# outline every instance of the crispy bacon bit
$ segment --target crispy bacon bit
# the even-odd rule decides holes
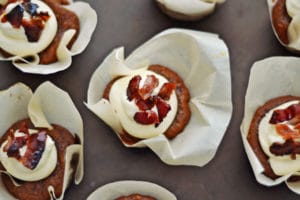
[[[159,121],[158,117],[156,113],[150,110],[146,111],[144,111],[135,113],[134,118],[135,121],[141,124],[145,125],[154,124],[158,124],[159,122]]]
[[[151,95],[154,89],[158,86],[159,82],[159,80],[153,75],[147,75],[147,77],[142,87],[142,88],[139,89],[138,92],[141,98],[144,100],[145,100],[152,96]]]
[[[138,89],[139,91],[139,84],[141,80],[141,76],[137,76],[133,77],[130,81],[127,89],[127,92],[128,100],[131,101],[136,98],[139,98]]]
[[[13,157],[20,161],[24,166],[32,170],[37,166],[41,158],[45,148],[46,143],[47,135],[46,131],[43,131],[43,130],[38,133],[34,134],[29,134],[29,131],[27,126],[25,122],[24,121],[18,131],[24,133],[24,136],[15,137],[14,134],[15,131],[12,129],[10,130],[7,143],[4,147],[4,152],[7,152],[8,157]],[[21,156],[19,150],[26,145],[27,148],[24,156]]]
[[[158,97],[157,96],[157,101],[156,105],[158,110],[159,120],[161,123],[163,120],[167,115],[170,110],[171,110],[171,106],[165,102],[162,98]]]
[[[292,130],[288,125],[284,124],[277,124],[276,126],[276,130],[278,134],[282,136],[285,140],[290,139],[299,139],[300,137],[300,130],[298,129]]]
[[[300,114],[300,103],[296,104],[294,104],[285,109],[275,110],[272,115],[270,120],[269,123],[274,124],[280,123],[286,121],[288,121],[292,119],[298,115]]]
[[[41,133],[35,134],[30,135],[26,143],[27,147],[27,149],[25,155],[21,158],[21,162],[22,162],[24,166],[32,170],[33,169],[37,166],[41,158],[44,151],[47,137],[47,135],[46,131],[42,131]]]
[[[2,22],[7,22],[4,20],[6,20],[15,28],[20,28],[23,17],[23,14],[24,10],[22,6],[18,5],[16,7],[11,10],[11,12],[4,16],[6,17],[2,19]]]
[[[172,93],[176,88],[176,86],[177,88],[176,83],[172,83],[168,82],[169,83],[164,83],[162,87],[159,92],[158,96],[162,98],[164,100],[169,100],[170,97]]]
[[[171,109],[171,106],[165,101],[169,100],[170,96],[172,92],[176,88],[176,84],[172,83],[165,83],[160,90],[158,96],[151,96],[154,90],[159,84],[159,80],[153,75],[148,75],[141,89],[139,86],[141,80],[141,76],[136,76],[131,79],[128,86],[127,91],[128,100],[130,101],[135,100],[135,103],[141,112],[135,113],[134,120],[139,123],[144,125],[155,124],[156,127],[161,123]],[[158,113],[151,110],[156,105]]]
[[[275,155],[282,156],[287,155],[291,155],[292,160],[293,159],[296,159],[296,154],[300,154],[300,143],[296,142],[292,139],[289,139],[285,141],[286,142],[282,144],[280,143],[273,143],[270,148],[270,152]]]
[[[136,105],[138,106],[139,110],[143,111],[150,110],[155,106],[155,97],[151,98],[153,97],[151,97],[145,100],[140,99],[136,100]]]

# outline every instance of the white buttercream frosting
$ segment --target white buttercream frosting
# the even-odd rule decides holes
[[[3,23],[1,21],[5,15],[9,13],[12,9],[19,5],[23,3],[23,0],[18,1],[13,3],[10,3],[0,17],[0,47],[10,54],[19,56],[23,56],[34,55],[44,50],[53,40],[56,34],[57,30],[57,21],[55,15],[50,7],[42,1],[38,0],[31,0],[31,3],[38,5],[37,12],[39,13],[41,12],[48,13],[50,17],[45,23],[44,21],[44,27],[39,38],[37,42],[32,42],[28,41],[25,31],[23,27],[15,28],[7,21]],[[24,11],[23,19],[28,20],[30,19],[30,14]]]
[[[187,15],[204,15],[208,14],[214,10],[216,4],[224,2],[226,0],[156,0],[159,2],[164,5],[164,6],[170,10],[175,11],[175,12]]]
[[[286,0],[286,6],[288,15],[292,18],[291,22],[288,28],[288,36],[289,42],[288,46],[292,47],[296,49],[300,49],[300,1],[298,0]]]
[[[119,79],[114,83],[110,91],[109,98],[111,104],[114,109],[114,111],[119,118],[122,126],[129,134],[135,137],[144,139],[157,136],[165,132],[171,124],[176,116],[177,110],[177,99],[175,91],[173,91],[168,101],[166,101],[171,107],[171,109],[161,123],[157,127],[155,124],[145,125],[138,123],[134,120],[134,116],[136,112],[139,112],[139,109],[136,105],[134,101],[128,101],[127,91],[128,85],[131,79],[136,75],[140,75],[142,79],[140,83],[140,88],[147,76],[148,75],[154,75],[159,81],[158,85],[153,92],[151,96],[157,95],[159,91],[163,84],[169,82],[166,78],[151,71],[146,70],[142,72],[140,71],[129,76],[126,76]],[[157,109],[155,105],[151,110],[157,113]]]
[[[1,145],[0,154],[0,160],[2,164],[8,173],[14,177],[24,181],[37,181],[47,177],[52,173],[55,168],[57,164],[57,152],[56,148],[55,143],[52,138],[48,135],[47,136],[47,137],[44,151],[41,158],[40,159],[38,165],[32,170],[26,167],[14,157],[9,157],[7,156],[7,152],[4,151],[4,148],[7,143],[7,141],[6,141]],[[24,136],[24,133],[20,132],[17,129],[14,133],[15,137],[20,137]],[[25,154],[27,147],[25,146],[18,150],[21,156]],[[29,129],[29,133],[31,134],[35,134],[38,132],[37,130]]]
[[[258,135],[260,144],[264,152],[269,158],[269,162],[273,170],[276,174],[281,176],[286,175],[287,175],[300,171],[300,156],[298,155],[297,155],[295,160],[291,159],[291,155],[278,156],[271,153],[270,150],[270,146],[274,143],[278,143],[282,144],[286,141],[277,133],[275,125],[270,123],[269,122],[274,111],[280,109],[285,109],[290,106],[290,105],[299,103],[299,101],[291,101],[274,108],[265,114],[264,118],[260,121],[259,128],[259,133]]]

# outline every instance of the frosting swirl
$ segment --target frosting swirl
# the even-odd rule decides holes
[[[42,1],[38,0],[16,0],[7,2],[1,7],[0,18],[0,47],[8,53],[13,55],[22,56],[35,55],[43,50],[51,43],[55,36],[57,31],[57,21],[54,13],[50,7]]]
[[[166,84],[170,83],[167,79],[162,76],[151,71],[146,70],[141,72],[137,72],[129,76],[126,76],[119,79],[113,84],[110,91],[109,98],[111,104],[120,121],[122,126],[126,132],[135,137],[143,139],[157,136],[165,132],[175,118],[177,111],[177,97],[174,90],[165,98],[160,94]],[[131,89],[134,85],[134,81],[138,77],[139,81],[135,86],[139,93],[140,98],[135,98],[133,93],[138,92]]]
[[[279,146],[287,144],[290,141],[296,142],[300,142],[300,134],[298,138],[293,136],[295,139],[291,140],[292,135],[289,136],[285,135],[286,130],[283,132],[279,130],[280,126],[285,126],[289,130],[294,130],[298,132],[296,125],[288,122],[290,120],[282,120],[276,123],[272,123],[272,118],[274,111],[279,110],[287,109],[291,106],[299,103],[299,101],[290,101],[274,108],[265,114],[264,118],[260,122],[259,127],[259,131],[258,135],[260,144],[264,152],[269,158],[269,162],[275,174],[282,176],[292,174],[300,170],[300,155],[293,155],[291,151],[291,153],[285,153],[282,155],[274,154],[272,149],[275,145]],[[297,116],[294,118],[297,119]]]
[[[14,151],[13,156],[6,149],[8,145],[10,139],[9,139],[2,143],[0,151],[0,160],[2,164],[8,173],[14,177],[24,181],[37,181],[47,177],[52,173],[56,166],[57,162],[57,152],[55,144],[53,140],[50,136],[45,133],[44,143],[43,146],[32,154],[31,163],[33,164],[27,165],[22,162],[28,154],[27,153],[29,148],[28,139],[23,144],[18,146],[17,142],[21,140],[27,134],[21,128],[13,132],[13,136],[16,140],[12,142],[14,142]],[[38,137],[44,137],[43,135],[38,135],[40,131],[32,129],[27,129],[30,136],[34,136],[38,139],[34,142],[37,143],[39,139]],[[18,155],[16,157],[16,151]],[[15,147],[20,147],[16,149]]]

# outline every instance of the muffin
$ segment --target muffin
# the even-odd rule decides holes
[[[9,1],[1,1],[0,8],[0,51],[2,56],[2,60],[12,60],[15,65],[20,68],[27,65],[39,66],[40,68],[45,65],[56,64],[71,64],[66,62],[67,57],[78,53],[84,49],[88,42],[95,27],[97,18],[95,12],[88,4],[80,2],[73,3],[68,1],[46,0],[23,0]],[[78,11],[78,6],[82,7],[83,12],[90,12],[85,17],[81,11]],[[78,46],[78,42],[82,42],[82,47]],[[90,30],[86,30],[88,24]],[[88,38],[83,39],[84,36]]]
[[[223,41],[213,34],[182,29],[169,29],[155,36],[132,52],[125,60],[124,47],[116,48],[106,57],[93,74],[89,83],[86,106],[107,124],[119,138],[125,147],[138,148],[148,147],[165,163],[173,165],[191,165],[202,166],[214,157],[216,148],[220,143],[231,116],[232,109],[231,102],[230,87],[219,87],[230,83],[229,62],[228,51]]]
[[[281,43],[283,45],[290,50],[294,52],[298,52],[300,49],[300,42],[299,44],[300,35],[298,30],[300,26],[300,2],[296,0],[278,0],[274,1],[272,0],[268,0],[268,2],[270,13],[273,30],[274,30],[275,34]]]
[[[0,93],[0,103],[3,110],[0,112],[0,116],[9,116],[0,127],[0,180],[3,187],[0,191],[0,199],[5,195],[10,199],[31,200],[40,200],[63,199],[65,190],[73,181],[78,184],[81,181],[83,173],[82,142],[82,121],[80,116],[69,97],[64,92],[47,82],[37,88],[33,95],[30,89],[20,83]],[[63,105],[56,105],[58,102],[64,102]],[[72,116],[71,120],[66,116]]]
[[[160,9],[167,15],[172,18],[179,20],[188,21],[194,21],[199,20],[213,12],[218,4],[222,3],[226,0],[184,0],[186,1],[178,0],[155,0]]]
[[[251,123],[248,134],[247,139],[255,154],[264,168],[264,174],[268,177],[274,180],[282,176],[288,175],[300,170],[298,154],[300,153],[299,148],[300,144],[299,142],[300,134],[299,129],[300,103],[300,97],[290,96],[282,96],[270,100],[257,109]],[[295,176],[290,178],[291,181],[295,181],[300,178]]]

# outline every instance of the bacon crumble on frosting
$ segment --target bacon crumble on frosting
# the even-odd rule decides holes
[[[115,109],[116,114],[118,115],[122,126],[126,132],[132,136],[140,139],[154,137],[164,133],[172,123],[177,113],[177,97],[175,91],[176,87],[176,83],[169,82],[166,78],[154,72],[145,69],[144,71],[135,73],[131,75],[122,77],[114,82],[110,89],[109,96],[110,102]]]
[[[147,75],[147,76],[141,88],[139,86],[142,79],[140,75],[135,75],[130,81],[128,85],[127,92],[129,102],[130,101],[134,100],[136,104],[140,111],[136,112],[134,116],[134,120],[138,123],[147,125],[150,124],[155,124],[157,127],[163,120],[171,109],[171,107],[166,101],[170,99],[171,94],[176,88],[176,83],[164,83],[159,91],[158,95],[152,96],[154,90],[159,84],[159,80],[153,75]],[[157,112],[153,111],[152,108],[156,106]]]
[[[41,131],[35,134],[29,134],[29,132],[28,128],[24,122],[18,131],[25,134],[22,136],[16,137],[15,134],[15,130],[11,129],[10,128],[10,133],[8,137],[7,143],[4,147],[4,152],[7,152],[8,157],[13,157],[20,161],[24,166],[32,170],[35,169],[38,164],[45,149],[46,139],[47,139],[47,135],[46,131]],[[23,157],[20,154],[20,149],[24,147],[26,147],[26,151]]]
[[[26,181],[36,181],[45,178],[52,173],[52,171],[56,168],[57,162],[57,152],[55,144],[52,138],[48,134],[48,129],[29,129],[26,122],[22,122],[19,126],[14,128],[10,128],[7,133],[7,139],[1,144],[0,153],[0,160],[5,169],[9,173],[14,177]]]
[[[298,155],[300,154],[300,112],[300,102],[296,100],[291,100],[275,107],[267,112],[264,116],[259,123],[258,130],[258,137],[259,143],[263,151],[266,155],[268,157],[268,161],[272,169],[276,175],[281,176],[296,172],[300,170],[299,164],[300,162]]]

